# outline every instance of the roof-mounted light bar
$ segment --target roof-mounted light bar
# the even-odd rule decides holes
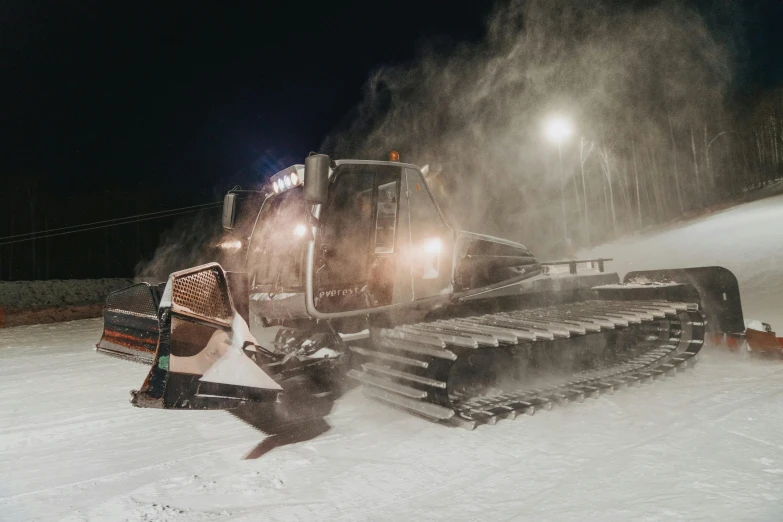
[[[272,188],[275,194],[277,194],[303,184],[304,178],[304,165],[295,165],[282,170],[271,177]]]

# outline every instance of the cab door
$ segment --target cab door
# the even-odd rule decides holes
[[[314,283],[314,301],[317,311],[325,313],[348,312],[385,306],[395,303],[395,283],[398,267],[399,217],[400,192],[402,179],[400,167],[368,164],[345,164],[337,167],[330,182],[329,197],[320,214],[319,238],[316,245]]]

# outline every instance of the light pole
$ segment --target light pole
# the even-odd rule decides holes
[[[572,133],[572,126],[570,120],[562,116],[556,115],[549,117],[545,124],[544,131],[548,140],[556,144],[558,148],[559,167],[560,171],[562,217],[563,222],[564,240],[567,242],[569,238],[568,235],[565,199],[565,180],[562,159],[562,144]]]

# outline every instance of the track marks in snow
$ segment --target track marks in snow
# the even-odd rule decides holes
[[[154,430],[156,446],[144,447],[143,438],[130,434],[115,453],[113,444],[92,449],[104,453],[107,474],[87,467],[84,481],[61,481],[0,500],[0,509],[23,521],[25,510],[38,507],[52,519],[91,520],[256,520],[261,514],[267,520],[316,519],[355,520],[438,519],[444,517],[482,519],[522,512],[531,518],[568,519],[693,518],[709,505],[742,519],[740,507],[758,519],[769,518],[778,500],[781,461],[775,448],[746,439],[741,420],[747,408],[754,407],[753,417],[768,419],[769,429],[783,429],[780,413],[763,402],[775,403],[780,386],[771,367],[737,358],[726,361],[709,355],[687,374],[578,405],[467,432],[434,425],[364,399],[358,391],[339,400],[328,419],[333,428],[318,439],[276,448],[257,460],[240,460],[264,437],[226,413],[181,416],[179,412],[150,412],[112,403],[120,393],[112,392],[91,406],[79,406],[77,411],[115,412],[117,424],[90,426],[92,431],[113,438],[132,428]],[[58,438],[59,455],[38,454],[39,465],[66,466],[82,451],[77,442]],[[769,431],[751,437],[774,440]],[[732,381],[733,373],[742,374],[741,381]],[[723,463],[714,456],[729,453]],[[119,421],[127,417],[137,419],[129,424]],[[34,431],[37,422],[26,423]]]

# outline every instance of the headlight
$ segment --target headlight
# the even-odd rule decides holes
[[[289,177],[290,176],[283,176],[283,180],[286,188],[290,188],[292,185],[291,181]]]
[[[273,188],[275,193],[279,193],[280,192],[280,188],[277,181],[273,182]]]
[[[440,253],[441,249],[441,242],[439,238],[433,238],[425,241],[424,246],[424,251],[428,254],[436,254]]]
[[[298,237],[303,237],[305,234],[307,230],[304,224],[299,224],[294,227],[294,234]]]
[[[299,183],[299,179],[297,173],[295,172],[293,173],[291,173],[290,177],[293,185],[297,185]]]
[[[242,242],[239,240],[228,240],[223,242],[218,245],[221,248],[225,250],[239,250],[242,246]]]

